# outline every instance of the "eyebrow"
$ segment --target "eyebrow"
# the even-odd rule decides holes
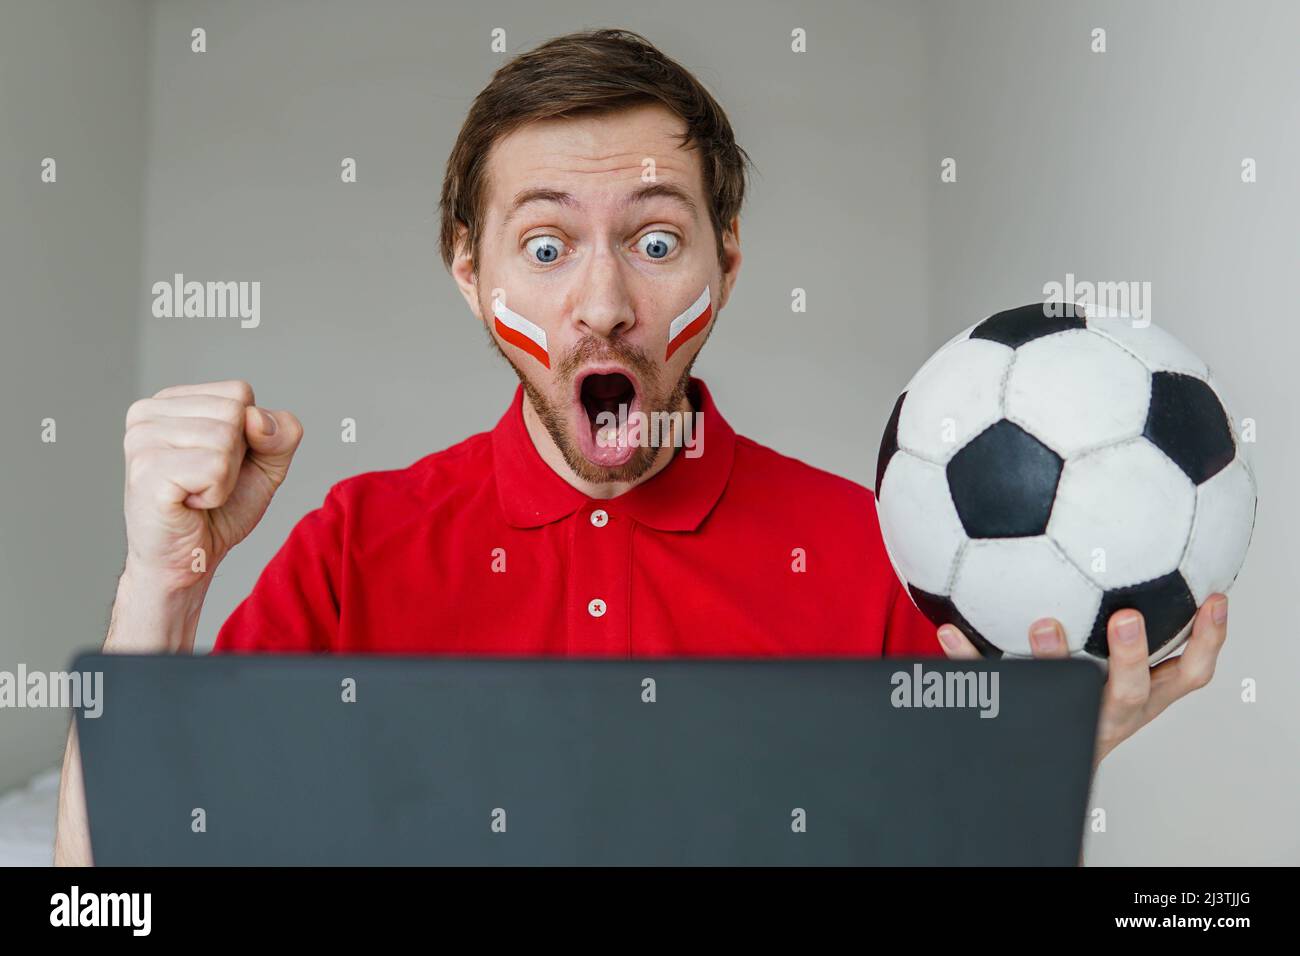
[[[549,188],[537,187],[523,190],[516,194],[504,218],[502,225],[503,231],[523,207],[533,203],[548,202],[571,208],[581,208],[581,203],[570,193]],[[697,204],[686,189],[671,183],[653,183],[642,187],[624,198],[620,206],[625,209],[637,203],[656,198],[670,199],[687,210],[693,215],[697,212]]]

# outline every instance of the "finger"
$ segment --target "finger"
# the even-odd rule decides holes
[[[194,395],[164,398],[142,399],[133,403],[128,410],[125,424],[128,429],[144,421],[162,417],[193,417],[214,418],[242,428],[245,405],[229,397],[210,395]]]
[[[1204,603],[1195,617],[1191,636],[1181,656],[1161,664],[1152,673],[1152,700],[1162,709],[1191,691],[1206,686],[1214,675],[1218,657],[1226,640],[1228,600],[1224,594],[1213,594]]]
[[[213,395],[228,398],[239,402],[243,405],[255,404],[254,391],[248,382],[240,380],[228,380],[219,382],[196,384],[187,384],[167,387],[154,394],[153,398],[165,398],[202,395]]]
[[[1123,707],[1141,707],[1149,698],[1151,677],[1148,662],[1149,655],[1144,620],[1140,613],[1131,609],[1125,609],[1112,614],[1108,621],[1109,672],[1105,693],[1107,700]]]
[[[278,487],[286,475],[290,464],[303,436],[303,426],[296,416],[285,410],[270,410],[250,405],[246,410],[244,432],[250,451],[250,458],[271,480],[274,487]]]
[[[132,493],[162,506],[181,504],[191,507],[206,509],[218,507],[227,499],[238,475],[238,463],[232,454],[204,448],[150,448],[142,451],[131,460],[128,481]]]
[[[981,659],[982,655],[958,628],[948,623],[939,628],[937,633],[940,643],[949,659]]]
[[[1062,625],[1054,618],[1045,618],[1037,621],[1030,627],[1029,635],[1031,648],[1035,658],[1061,658],[1070,656]]]
[[[236,447],[243,454],[244,434],[243,429],[224,421],[212,418],[163,416],[140,422],[128,430],[124,437],[124,449],[129,454],[151,447],[184,448],[207,448],[224,451]]]

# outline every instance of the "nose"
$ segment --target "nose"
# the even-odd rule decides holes
[[[635,325],[636,321],[630,293],[618,254],[608,247],[592,254],[585,270],[577,276],[581,286],[578,291],[572,316],[579,333],[609,339],[627,335]]]

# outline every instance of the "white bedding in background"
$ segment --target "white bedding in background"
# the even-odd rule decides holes
[[[56,767],[37,775],[23,787],[0,794],[0,866],[48,866],[52,864],[54,833],[60,770]]]

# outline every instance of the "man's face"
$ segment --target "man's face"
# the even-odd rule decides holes
[[[721,270],[697,153],[680,147],[681,120],[663,107],[645,105],[602,116],[538,121],[496,142],[488,164],[488,201],[475,277],[458,261],[457,275],[501,352],[513,366],[541,420],[573,472],[588,482],[634,481],[651,467],[659,450],[606,427],[611,415],[681,411],[690,369],[729,290],[733,269]],[[693,322],[706,289],[709,312]]]

